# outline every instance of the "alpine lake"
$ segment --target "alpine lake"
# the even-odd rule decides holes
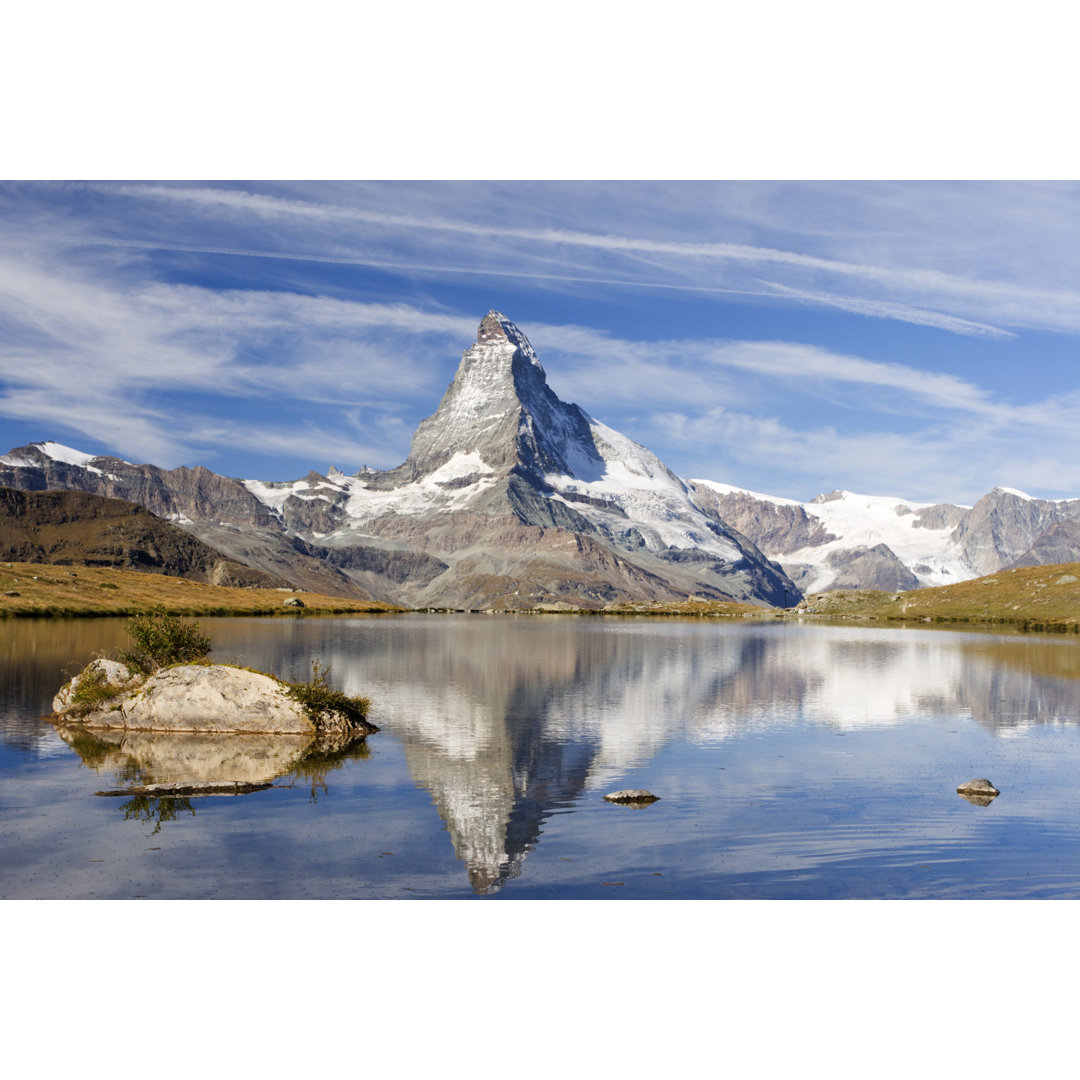
[[[768,619],[413,614],[378,616],[198,619],[215,644],[211,659],[306,678],[313,658],[330,667],[330,684],[370,699],[377,733],[347,747],[313,748],[300,738],[63,732],[43,718],[61,684],[94,657],[128,645],[124,619],[7,619],[0,654],[0,898],[408,899],[1011,899],[1080,897],[1080,638],[1073,636]],[[981,776],[991,780],[1001,795],[971,802],[956,787]],[[641,788],[660,798],[647,806],[605,801],[610,791]]]

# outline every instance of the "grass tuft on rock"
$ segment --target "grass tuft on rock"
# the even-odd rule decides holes
[[[323,667],[317,658],[311,661],[312,677],[310,681],[287,680],[285,692],[288,696],[300,704],[317,728],[336,712],[355,725],[364,723],[370,707],[370,699],[363,697],[351,697],[327,684],[330,666]]]
[[[90,665],[79,677],[78,683],[71,696],[72,715],[80,716],[92,711],[97,705],[121,692],[123,688],[109,681],[106,672],[101,668]]]

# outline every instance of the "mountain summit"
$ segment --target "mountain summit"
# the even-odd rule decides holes
[[[838,492],[804,503],[763,495],[709,480],[682,481],[649,451],[556,396],[526,335],[505,314],[488,311],[435,412],[418,425],[407,459],[394,469],[346,475],[334,469],[289,482],[238,481],[200,467],[169,470],[86,453],[48,440],[0,454],[0,488],[79,491],[134,502],[193,534],[220,555],[314,591],[380,600],[405,606],[477,609],[600,608],[611,603],[705,598],[791,607],[805,593],[838,588],[904,589],[949,583],[1004,568],[1080,559],[1080,500],[1045,501],[997,487],[972,508]]]
[[[413,437],[411,452],[404,465],[388,474],[387,480],[407,482],[434,472],[457,455],[477,454],[484,465],[493,470],[514,470],[538,480],[548,473],[573,473],[566,455],[584,455],[589,468],[600,464],[590,439],[589,418],[577,406],[564,404],[547,385],[546,374],[527,338],[514,323],[493,309],[481,321],[475,343],[463,353],[461,363],[436,412],[420,423]]]

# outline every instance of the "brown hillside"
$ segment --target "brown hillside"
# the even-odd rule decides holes
[[[133,503],[77,491],[24,491],[0,487],[0,558],[5,561],[136,570],[226,586],[275,588],[291,585],[283,578],[251,568],[224,556],[198,539]]]
[[[185,615],[290,615],[396,611],[388,605],[357,599],[284,589],[228,588],[160,574],[82,566],[71,568],[52,565],[0,562],[0,618],[26,616],[78,616],[133,615],[164,605],[171,613]],[[288,606],[287,601],[301,600],[303,608]]]

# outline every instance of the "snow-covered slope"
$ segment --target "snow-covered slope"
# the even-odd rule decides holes
[[[954,534],[967,507],[912,502],[894,496],[874,496],[838,491],[805,503],[766,495],[707,480],[693,480],[694,488],[714,493],[716,511],[757,542],[766,554],[778,559],[806,594],[840,586],[872,586],[889,588],[943,585],[976,576]],[[850,580],[852,565],[858,560],[857,575],[874,580]],[[771,521],[773,534],[761,539],[762,525]],[[777,519],[790,523],[787,529],[776,529]]]

